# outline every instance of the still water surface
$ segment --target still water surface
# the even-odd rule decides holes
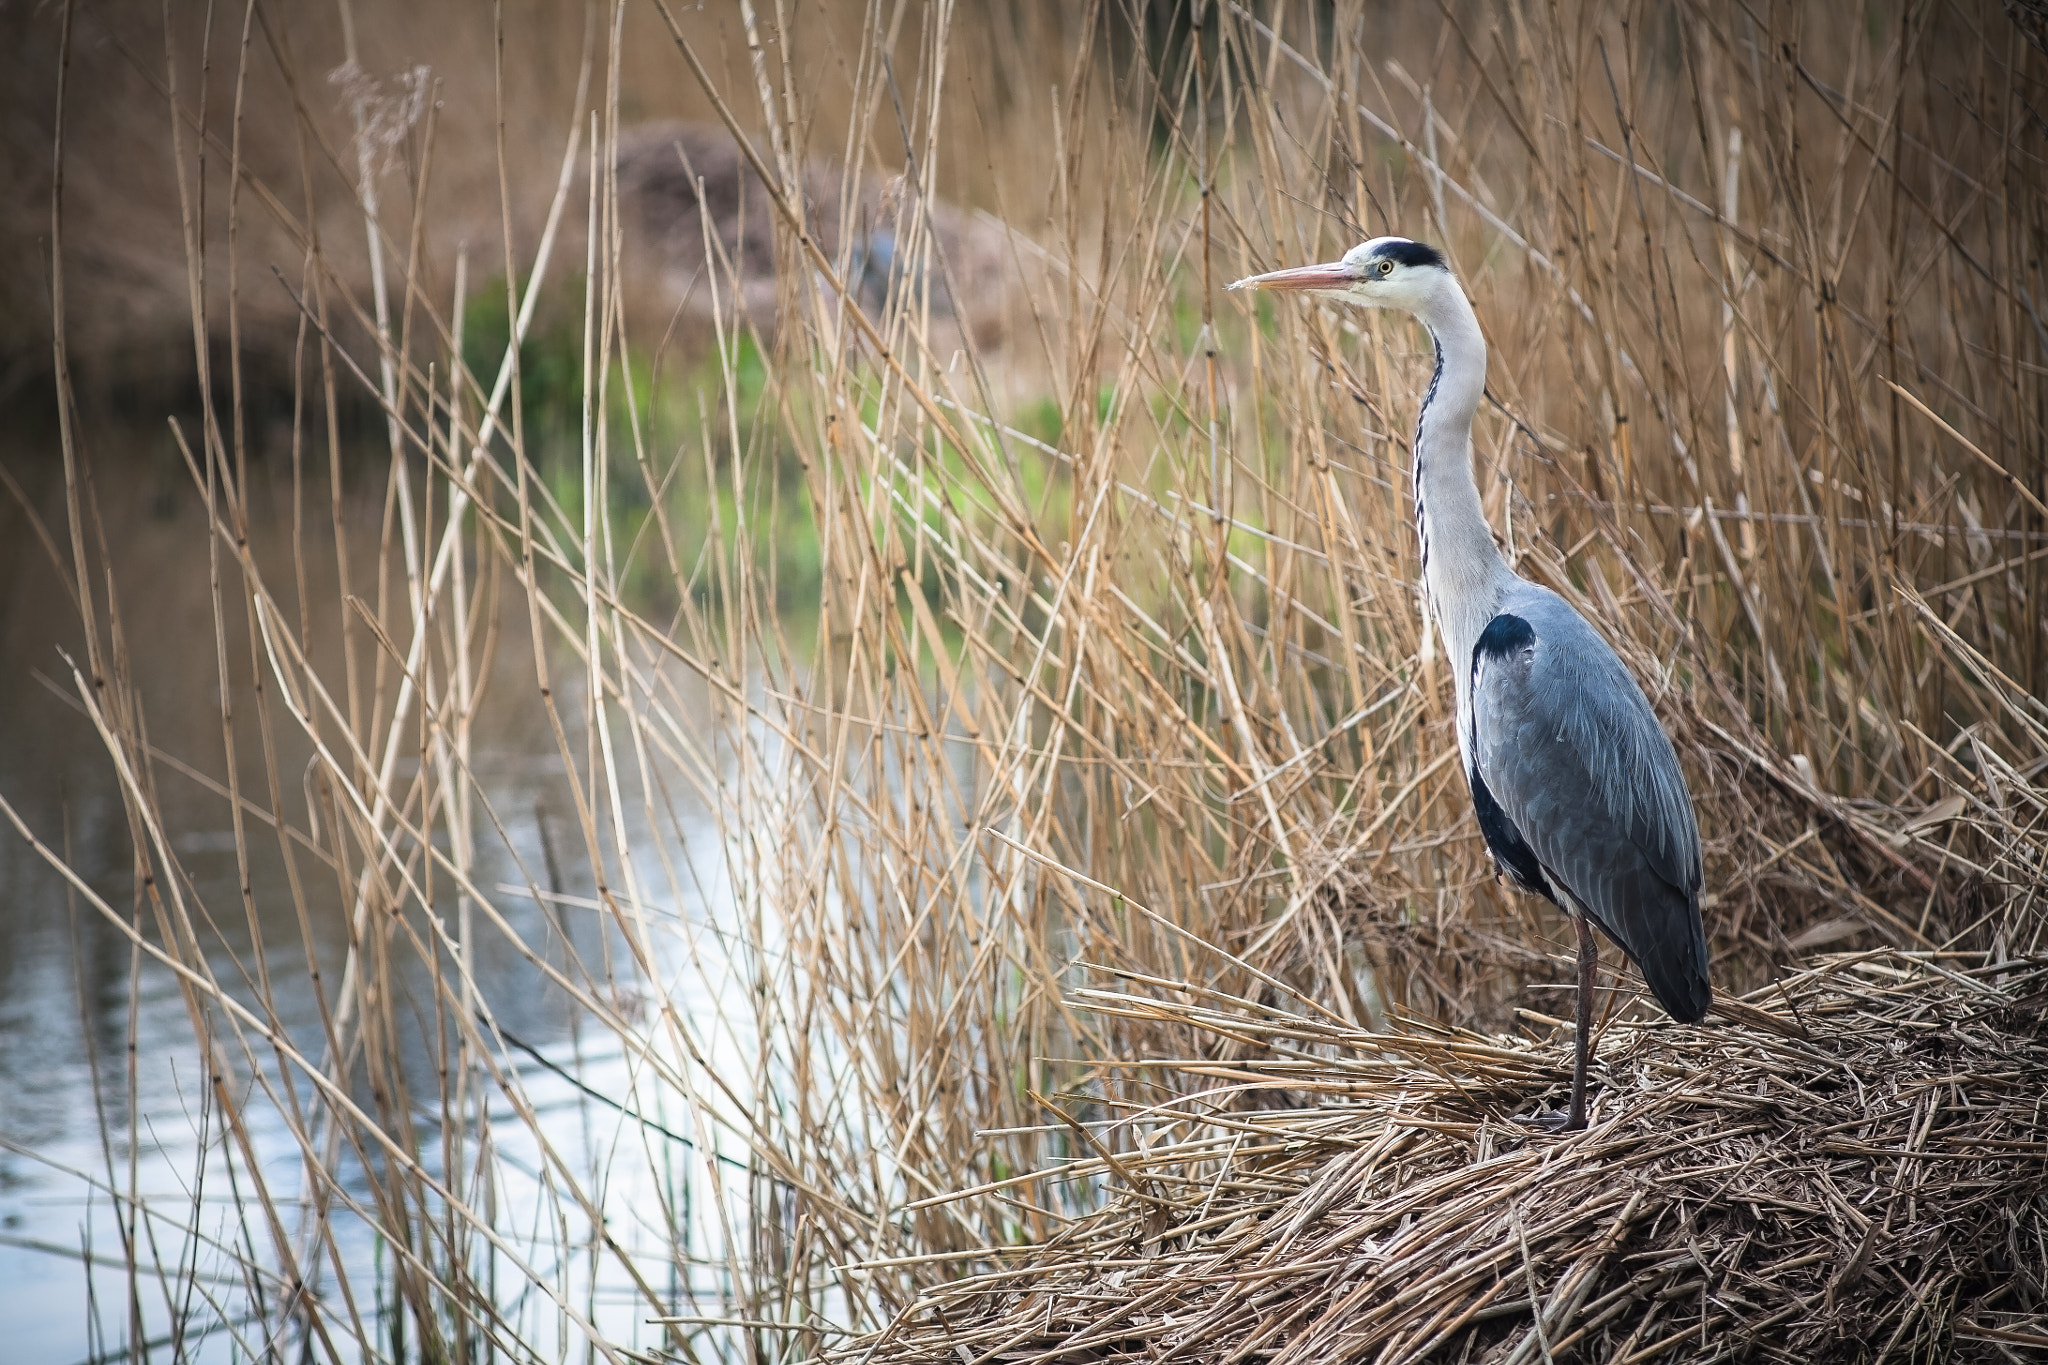
[[[136,1312],[154,1343],[149,1359],[241,1360],[272,1345],[262,1319],[222,1331],[250,1302],[231,1246],[271,1261],[260,1228],[244,1230],[237,1176],[199,1082],[204,1073],[184,992],[11,829],[0,825],[0,1314],[8,1363],[39,1365],[116,1358]],[[75,701],[65,653],[78,658],[82,637],[62,580],[19,507],[0,505],[0,797],[120,915],[140,914],[127,815],[107,749]],[[715,1147],[683,1111],[652,1114],[695,1149],[655,1139],[585,1093],[633,1096],[633,1069],[613,1034],[580,1030],[568,998],[502,934],[479,933],[473,962],[483,1002],[518,1046],[504,1053],[551,1146],[602,1200],[611,1234],[634,1252],[650,1282],[677,1291],[672,1217]],[[159,437],[102,439],[97,480],[116,600],[155,747],[217,782],[227,776],[204,507]],[[477,838],[475,875],[513,931],[560,967],[601,962],[619,943],[591,909],[555,737],[537,701],[524,604],[509,583],[499,602],[504,626],[476,736],[474,780],[504,829]],[[295,1046],[318,1058],[324,1036],[309,957],[335,982],[348,944],[347,889],[329,868],[300,855],[306,917],[291,897],[278,838],[260,826],[248,841],[254,921],[242,912],[236,846],[226,801],[164,763],[155,774],[169,844],[212,922],[199,935],[216,977],[249,1002],[266,967],[275,1012]],[[636,838],[682,840],[670,856],[699,876],[687,904],[650,907],[666,990],[714,1056],[740,1067],[746,1044],[723,1026],[731,908],[718,825],[677,792],[674,825]],[[654,1345],[649,1307],[601,1257],[562,1255],[562,1238],[537,1235],[526,1245],[537,1265],[619,1342]],[[534,1229],[558,1208],[532,1133],[494,1094],[498,1224]],[[337,676],[341,594],[322,487],[304,520],[307,640],[327,676]],[[427,969],[414,960],[405,1052],[423,1163],[443,1175]],[[302,1155],[274,1092],[255,1091],[236,1047],[228,1047],[261,1169],[281,1202],[299,1197]],[[252,799],[268,804],[242,603],[230,579],[226,603],[242,779]],[[277,582],[291,583],[293,520],[288,469],[259,468],[252,499],[255,552]],[[364,1219],[337,1213],[337,1247],[365,1320],[375,1320],[389,1259]],[[133,1191],[149,1205],[137,1258],[167,1267],[178,1293],[146,1274],[133,1301],[112,1191]],[[7,454],[68,555],[54,450],[44,459]],[[304,828],[309,744],[277,726],[286,816]],[[353,547],[375,546],[384,509],[379,480],[351,488],[344,524]],[[713,1256],[714,1199],[699,1198],[679,1237]],[[536,1308],[533,1345],[579,1351],[577,1335]],[[344,1186],[367,1205],[371,1185],[343,1153]],[[375,569],[357,548],[353,591],[371,597]],[[550,904],[524,889],[552,877],[563,898]]]

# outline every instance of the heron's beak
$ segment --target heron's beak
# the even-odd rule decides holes
[[[1259,288],[1299,292],[1341,290],[1349,287],[1357,279],[1348,266],[1340,261],[1284,269],[1241,279],[1229,285],[1228,289]]]

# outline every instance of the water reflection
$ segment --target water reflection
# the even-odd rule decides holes
[[[138,1333],[174,1357],[218,1361],[261,1354],[278,1319],[250,1313],[284,1287],[251,1283],[243,1262],[280,1263],[261,1226],[244,1226],[251,1173],[222,1137],[186,989],[10,829],[0,831],[0,1309],[10,1362],[69,1362],[112,1351]],[[423,1167],[511,1227],[559,1217],[559,1169],[582,1173],[652,1282],[675,1289],[674,1243],[711,1250],[716,1198],[699,1194],[717,1140],[646,1082],[646,1057],[628,1059],[616,1033],[591,1029],[556,975],[612,993],[607,1006],[644,1013],[618,932],[589,899],[595,891],[554,732],[537,698],[524,602],[504,590],[471,769],[479,799],[473,880],[496,910],[470,914],[476,1002],[510,1042],[491,1061],[515,1075],[531,1121],[496,1090],[476,1095],[474,1126],[442,1132],[442,1076],[459,1030],[434,976],[456,970],[448,936],[464,921],[451,877],[424,864],[408,869],[434,905],[370,923],[362,946],[393,961],[391,1076],[362,1061],[349,1071],[352,1098],[405,1140]],[[197,941],[216,980],[308,1059],[327,1054],[361,868],[336,866],[322,831],[347,812],[322,782],[310,740],[284,717],[252,632],[231,555],[211,559],[201,497],[166,474],[157,437],[110,432],[93,443],[107,568],[156,763],[148,773]],[[34,833],[150,943],[165,931],[139,884],[129,814],[106,746],[77,702],[68,659],[82,659],[83,638],[61,574],[17,507],[0,513],[0,792]],[[341,523],[352,553],[344,585],[324,487],[307,489],[296,514],[288,465],[258,467],[250,490],[252,551],[322,678],[346,679],[340,632],[348,593],[375,603],[402,589],[402,573],[372,555],[387,509],[381,479],[352,476]],[[636,849],[665,838],[712,886],[686,885],[687,904],[647,907],[678,1007],[714,1055],[737,1058],[743,1046],[720,1022],[728,947],[721,836],[713,821],[682,805],[667,830],[631,829]],[[258,1168],[278,1207],[302,1216],[282,1234],[306,1255],[301,1131],[319,1131],[320,1096],[295,1068],[216,1032]],[[377,1322],[397,1261],[366,1220],[341,1209],[332,1250],[306,1268],[327,1313],[397,1347]],[[647,1305],[602,1257],[565,1254],[575,1232],[513,1248],[561,1263],[528,1265],[620,1341],[653,1341]],[[320,1202],[373,1206],[387,1154],[329,1138],[341,1189]],[[246,801],[281,813],[284,834],[251,813],[239,845],[231,818],[220,675],[225,658],[237,775]],[[396,686],[394,668],[365,650],[344,705],[373,707]],[[65,545],[60,486],[48,476],[38,496],[47,525]],[[580,716],[573,658],[554,677],[566,723]],[[659,1121],[655,1136],[593,1093]],[[149,1203],[149,1220],[125,1216],[133,1192]],[[356,1298],[338,1302],[336,1260]],[[146,1269],[131,1281],[124,1237]],[[161,1264],[178,1292],[168,1295],[149,1267]]]

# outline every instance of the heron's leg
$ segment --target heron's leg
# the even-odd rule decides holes
[[[1593,1044],[1594,996],[1598,959],[1597,941],[1587,916],[1575,913],[1572,917],[1577,932],[1579,977],[1577,1007],[1574,1072],[1569,1116],[1563,1131],[1575,1131],[1586,1127],[1586,1087]]]

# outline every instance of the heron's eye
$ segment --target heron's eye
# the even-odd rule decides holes
[[[1394,262],[1390,259],[1383,258],[1378,263],[1378,273],[1383,277],[1388,276],[1392,273],[1394,266]]]

